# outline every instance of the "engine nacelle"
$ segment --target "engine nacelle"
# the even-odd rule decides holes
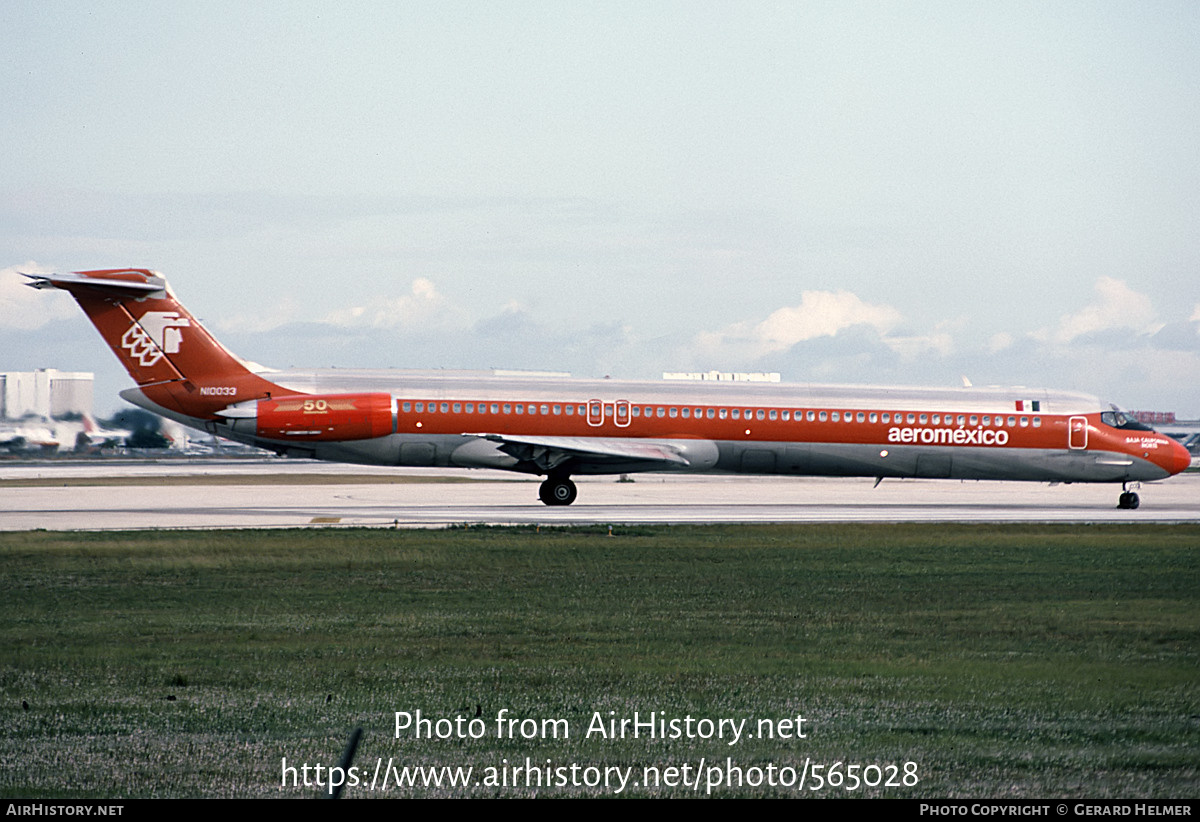
[[[341,441],[369,439],[390,435],[395,429],[395,407],[392,397],[385,393],[361,393],[357,394],[301,395],[258,400],[229,407],[217,414],[230,419],[235,430],[242,429],[253,418],[255,436],[268,439],[294,441]]]

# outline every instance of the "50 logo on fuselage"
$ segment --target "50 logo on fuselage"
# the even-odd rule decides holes
[[[181,328],[190,326],[190,320],[173,311],[151,311],[142,315],[125,333],[121,339],[121,347],[129,351],[131,357],[144,367],[154,366],[165,354],[179,353],[182,340]]]
[[[990,446],[995,445],[1002,446],[1008,444],[1009,436],[1008,431],[987,429],[980,426],[974,429],[960,428],[933,428],[893,427],[889,429],[888,442],[895,443],[944,444],[951,445],[962,445],[969,444]]]

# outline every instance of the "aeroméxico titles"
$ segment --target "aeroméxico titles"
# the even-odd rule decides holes
[[[546,505],[570,505],[578,493],[570,476],[643,472],[685,472],[919,478],[1122,483],[1118,507],[1135,509],[1140,501],[1128,484],[1167,478],[1189,467],[1190,455],[1180,444],[1085,394],[1023,388],[925,388],[732,382],[643,382],[449,372],[273,370],[247,363],[229,352],[181,305],[161,274],[145,269],[107,269],[58,274],[26,274],[32,287],[64,289],[74,297],[137,384],[120,395],[135,405],[197,429],[294,457],[373,465],[483,467],[544,476],[538,495]]]

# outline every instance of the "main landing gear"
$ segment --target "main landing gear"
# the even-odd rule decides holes
[[[1118,508],[1130,510],[1137,509],[1141,503],[1137,493],[1127,490],[1126,485],[1123,483],[1123,492],[1119,495]]]
[[[567,476],[550,476],[539,486],[539,497],[544,504],[552,506],[569,505],[577,498],[577,487]]]

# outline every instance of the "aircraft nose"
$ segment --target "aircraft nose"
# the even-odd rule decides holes
[[[1191,466],[1191,455],[1183,445],[1172,439],[1168,439],[1168,447],[1164,452],[1160,452],[1160,458],[1153,460],[1171,475],[1179,474]]]

